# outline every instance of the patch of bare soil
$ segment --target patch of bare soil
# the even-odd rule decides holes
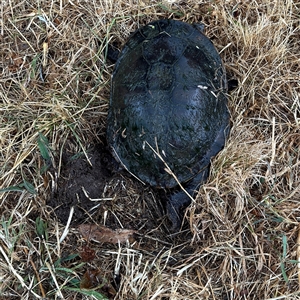
[[[164,191],[159,191],[140,182],[120,167],[110,154],[107,145],[104,143],[95,145],[86,151],[86,156],[83,152],[79,154],[66,150],[63,155],[60,174],[57,181],[56,187],[48,203],[53,208],[56,215],[62,223],[66,224],[70,214],[71,207],[74,207],[74,213],[72,219],[71,226],[76,226],[85,223],[94,223],[104,225],[113,229],[123,228],[135,230],[140,237],[149,236],[145,239],[150,239],[150,245],[154,239],[168,245],[176,244],[186,242],[191,236],[187,237],[185,229],[176,234],[169,232],[170,222],[165,214],[165,201],[166,195]]]
[[[53,207],[56,214],[62,223],[66,224],[69,217],[70,208],[74,206],[73,222],[77,223],[85,220],[89,214],[93,214],[94,207],[99,205],[100,199],[106,199],[102,197],[105,192],[107,181],[112,175],[110,171],[106,168],[105,163],[107,153],[105,150],[105,146],[97,145],[87,151],[86,156],[83,152],[79,154],[71,153],[69,151],[65,151],[63,155],[61,171],[60,175],[57,181],[57,185],[49,202],[49,205]],[[109,201],[102,200],[103,204],[107,203]]]

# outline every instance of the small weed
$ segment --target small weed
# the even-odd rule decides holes
[[[45,173],[47,170],[51,165],[51,160],[49,143],[48,139],[43,134],[39,132],[38,140],[37,141],[40,153],[43,159],[44,159],[45,165],[41,168],[40,173],[41,174]]]

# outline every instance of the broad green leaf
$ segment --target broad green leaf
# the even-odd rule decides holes
[[[36,194],[36,192],[34,186],[30,183],[24,179],[22,180],[24,180],[22,185],[23,185],[28,192],[34,195]]]
[[[49,152],[49,142],[47,138],[41,133],[39,133],[39,136],[37,141],[40,152],[42,157],[48,162],[51,160]]]
[[[46,240],[48,239],[47,224],[47,223],[43,221],[40,217],[37,217],[36,220],[36,228],[37,234],[41,237],[45,238]]]
[[[79,292],[80,293],[87,296],[92,296],[98,300],[109,300],[108,298],[104,296],[100,293],[94,290],[81,289],[79,288],[64,287],[64,289],[71,291]]]

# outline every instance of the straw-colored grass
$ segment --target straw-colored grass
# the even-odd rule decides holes
[[[254,1],[125,1],[121,0],[89,1],[1,1],[0,8],[0,190],[0,299],[100,299],[100,294],[118,299],[300,299],[300,148],[300,26],[300,4],[296,0]],[[61,224],[47,204],[55,183],[61,176],[63,154],[66,148],[75,153],[84,152],[105,134],[110,82],[113,66],[105,57],[105,47],[109,41],[122,47],[130,34],[140,26],[158,18],[176,18],[190,23],[202,21],[206,26],[205,32],[220,52],[229,77],[237,79],[239,84],[229,97],[232,127],[229,139],[224,149],[212,162],[209,180],[202,187],[186,214],[190,234],[172,239],[161,227],[145,233],[142,228],[136,228],[148,242],[119,245],[110,245],[84,241],[74,226]],[[101,281],[109,286],[114,272],[122,274],[118,291],[109,292],[104,286],[95,289],[99,294],[92,295],[92,289],[81,290],[74,288],[87,270],[99,269]],[[143,194],[131,180],[127,182],[125,194],[113,195],[118,210],[120,201],[133,201]],[[83,262],[78,255],[90,248],[95,250],[96,256],[90,263]],[[159,202],[150,191],[148,199]],[[122,212],[117,212],[119,220],[123,225]],[[53,167],[45,169],[50,160]]]

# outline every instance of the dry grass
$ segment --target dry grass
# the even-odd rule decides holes
[[[0,189],[12,188],[0,194],[0,299],[93,299],[97,297],[72,289],[74,281],[81,278],[88,267],[101,268],[102,276],[108,280],[116,269],[121,268],[121,284],[116,299],[300,299],[300,246],[300,204],[300,160],[299,156],[300,134],[300,71],[299,56],[300,44],[299,11],[300,5],[296,0],[254,1],[146,1],[27,1],[2,1],[0,15],[0,72]],[[97,245],[97,258],[89,265],[71,256],[85,245],[72,228],[64,240],[60,240],[65,227],[54,218],[46,202],[51,192],[51,186],[60,173],[62,153],[67,145],[73,148],[74,153],[86,150],[99,136],[104,135],[112,67],[105,59],[104,47],[110,40],[122,46],[130,33],[140,25],[161,17],[181,19],[190,23],[200,21],[206,23],[206,32],[220,52],[229,75],[239,80],[239,87],[232,92],[229,103],[232,119],[232,130],[226,147],[213,161],[210,178],[201,188],[195,202],[187,212],[192,238],[183,244],[157,243],[156,253],[135,245],[111,246]],[[50,149],[54,172],[44,171],[45,160],[41,156],[38,141],[44,136],[49,140],[43,144]],[[42,225],[37,228],[37,216],[47,224],[46,230]],[[178,248],[190,250],[185,255],[179,252]]]

